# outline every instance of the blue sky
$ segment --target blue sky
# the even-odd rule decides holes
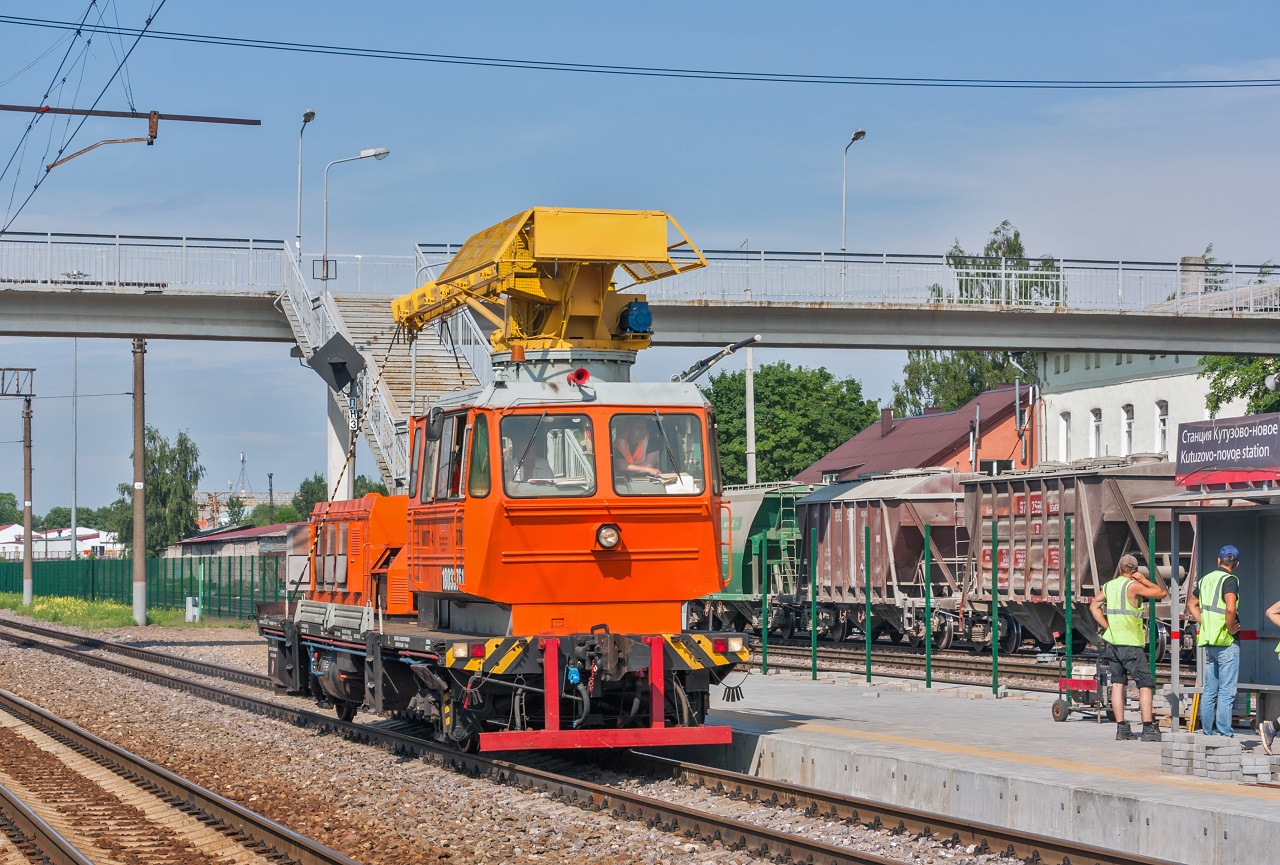
[[[1030,252],[1070,257],[1172,260],[1214,243],[1221,258],[1246,263],[1277,257],[1275,89],[1123,92],[885,88],[628,78],[301,55],[143,40],[127,66],[137,109],[258,118],[261,128],[164,123],[156,146],[108,146],[58,168],[12,228],[16,230],[289,238],[294,232],[297,130],[304,108],[318,112],[305,140],[304,246],[318,248],[323,164],[372,146],[390,147],[390,159],[335,168],[330,185],[330,247],[341,252],[407,254],[416,241],[456,241],[531,204],[665,209],[704,247],[835,249],[840,245],[840,153],[854,127],[869,132],[850,152],[848,248],[866,252],[943,252],[955,238],[972,249],[1004,218],[1020,227]],[[1055,6],[1019,3],[855,3],[435,4],[168,0],[155,21],[156,29],[432,52],[565,61],[829,74],[1097,79],[1277,76],[1280,66],[1274,38],[1280,10],[1266,3],[1081,3]],[[255,488],[265,488],[267,470],[284,490],[323,465],[323,393],[318,378],[289,360],[285,346],[153,342],[149,359],[149,418],[168,435],[187,428],[205,453],[206,488],[225,488],[245,450]],[[129,476],[129,405],[125,397],[92,397],[80,403],[80,502],[102,505]],[[0,23],[0,103],[37,102],[63,48],[37,61],[61,33]],[[36,511],[70,501],[69,400],[47,398],[36,406]],[[860,377],[869,396],[886,397],[904,359],[900,352],[786,353],[760,349],[760,361],[786,358]],[[70,392],[70,341],[0,339],[2,364],[38,367],[37,386],[52,397]],[[80,392],[115,393],[129,390],[129,346],[120,340],[81,342]],[[0,179],[0,213],[30,188],[53,124],[42,124],[13,172]],[[3,14],[70,20],[82,15],[88,0],[8,0]],[[109,44],[99,36],[74,105],[87,106],[115,65]],[[158,0],[99,0],[109,20],[137,26]],[[640,374],[665,377],[701,352],[651,350]],[[90,120],[76,143],[143,134],[131,121]],[[20,448],[0,443],[0,490],[20,490]],[[28,118],[0,112],[0,156],[7,158]],[[0,442],[19,437],[19,407],[0,403]],[[127,109],[123,85],[110,88],[99,108]]]

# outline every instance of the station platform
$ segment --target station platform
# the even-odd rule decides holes
[[[818,681],[788,673],[763,677],[756,671],[744,684],[744,701],[730,704],[715,702],[710,721],[735,727],[733,745],[683,750],[678,756],[756,775],[991,823],[1197,865],[1254,865],[1269,858],[1280,835],[1280,790],[1161,772],[1161,743],[1115,740],[1115,723],[1077,714],[1061,724],[1050,717],[1051,695],[1013,691],[997,700],[986,687],[938,685],[928,692],[919,684],[877,678],[868,686],[861,677],[825,673]],[[1236,740],[1262,755],[1258,735],[1238,730]],[[1135,731],[1140,729],[1136,712],[1129,712]]]

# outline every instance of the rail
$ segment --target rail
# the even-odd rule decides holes
[[[169,804],[197,817],[204,824],[236,840],[247,849],[259,852],[266,860],[279,861],[289,858],[301,865],[358,865],[355,861],[344,855],[285,827],[102,739],[6,691],[0,691],[0,708],[128,779]]]
[[[787,861],[803,861],[855,865],[892,865],[892,861],[854,848],[835,845],[711,811],[506,760],[453,751],[405,731],[401,725],[357,724],[233,691],[208,686],[182,677],[166,675],[33,640],[34,648],[158,684],[258,714],[337,733],[364,742],[384,744],[401,754],[424,755],[468,776],[488,776],[505,783],[533,789],[590,810],[607,809],[622,817],[644,820],[669,831],[720,843],[755,855]],[[993,852],[1007,850],[1030,861],[1092,862],[1101,865],[1162,865],[1163,861],[1135,854],[947,816],[697,765],[636,754],[625,757],[634,765],[727,794],[732,794],[872,826],[899,826],[909,832],[931,836]]]

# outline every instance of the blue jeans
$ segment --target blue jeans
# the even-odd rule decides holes
[[[1240,652],[1238,642],[1225,646],[1204,646],[1204,682],[1200,705],[1200,723],[1204,734],[1232,737],[1232,711],[1237,688],[1240,658]]]

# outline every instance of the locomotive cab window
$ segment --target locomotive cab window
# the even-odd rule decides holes
[[[468,462],[468,491],[471,496],[481,498],[488,496],[491,490],[490,452],[487,414],[476,414],[471,435],[471,444]]]
[[[615,415],[610,424],[612,473],[615,492],[622,495],[698,495],[705,490],[705,462],[701,420],[694,414],[655,413]]]
[[[553,414],[545,411],[539,414],[521,414],[505,416],[500,423],[503,479],[506,495],[519,498],[562,497],[584,497],[593,495],[596,490],[595,465],[592,422],[588,416],[576,414]]]
[[[436,478],[435,499],[453,499],[461,496],[461,484],[464,447],[464,436],[466,417],[464,412],[445,416],[443,430],[439,445],[439,458]]]

